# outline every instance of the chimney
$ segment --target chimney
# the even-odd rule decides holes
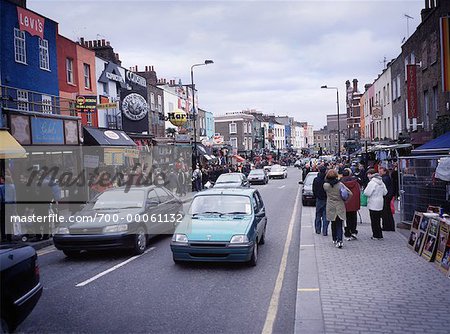
[[[371,86],[371,84],[365,84],[364,89],[365,87],[365,91],[367,91]]]
[[[425,8],[421,10],[421,18],[422,22],[425,20],[431,10],[430,7],[430,0],[425,0]],[[431,0],[432,3],[433,0]]]
[[[135,65],[135,72],[138,72],[138,65]]]
[[[346,82],[346,88],[348,89],[350,86],[350,82],[348,79]]]
[[[106,46],[110,46],[110,41],[106,41]]]
[[[353,79],[353,92],[358,92],[358,81],[357,79]]]
[[[80,39],[80,44],[83,45],[84,45],[84,39],[82,36]]]
[[[106,46],[106,43],[105,39],[102,39],[102,46]]]

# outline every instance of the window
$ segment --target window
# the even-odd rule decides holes
[[[397,82],[395,77],[392,82],[392,98],[394,102],[397,97]]]
[[[67,83],[73,84],[74,83],[73,76],[73,59],[69,58],[66,58],[66,75]]]
[[[397,92],[397,98],[400,98],[401,96],[401,92],[400,75],[398,75],[397,78],[397,86],[396,84]]]
[[[18,29],[14,29],[14,40],[15,60],[16,62],[26,64],[26,47],[25,36],[25,32]]]
[[[174,104],[171,102],[169,102],[169,112],[173,111],[174,109]]]
[[[252,140],[252,138],[248,138],[248,149],[251,150],[253,149]]]
[[[238,147],[237,142],[237,138],[233,137],[234,138],[230,138],[230,144],[233,148],[237,148]]]
[[[244,137],[244,150],[248,150],[248,144],[247,137]]]
[[[160,95],[159,94],[157,98],[158,102],[158,106],[157,108],[158,112],[162,112],[162,96]]]
[[[252,129],[250,121],[248,124],[248,133],[251,134],[252,133]]]
[[[150,95],[151,109],[153,112],[156,108],[155,107],[155,97],[154,93],[152,93]]]
[[[390,85],[391,84],[387,83],[386,95],[387,103],[388,105],[390,102]]]
[[[47,95],[42,95],[42,112],[45,113],[52,113],[52,97]]]
[[[247,132],[247,124],[245,121],[243,124],[243,133],[246,134]]]
[[[86,118],[87,124],[88,126],[92,126],[92,114],[91,112],[87,112],[86,114]]]
[[[237,132],[237,127],[236,123],[230,123],[229,126],[229,133],[232,134],[236,134]]]
[[[432,106],[432,110],[437,114],[439,113],[438,100],[438,86],[434,86],[433,89]]]
[[[430,123],[429,106],[429,94],[428,90],[426,91],[424,91],[424,109],[425,123],[425,127],[428,131],[430,128]]]
[[[18,110],[24,111],[28,111],[29,110],[28,97],[28,91],[21,90],[17,90],[17,102],[18,100],[17,106]]]
[[[39,57],[40,64],[40,68],[46,70],[50,70],[49,60],[48,41],[44,39],[39,39],[39,51],[40,59]]]
[[[109,94],[108,87],[108,83],[106,82],[104,83],[102,83],[103,91],[105,95],[108,95]]]
[[[171,199],[165,191],[161,188],[155,188],[156,193],[158,196],[161,203],[164,203],[170,200]]]
[[[90,65],[88,64],[84,64],[84,84],[86,89],[91,89],[91,84],[90,69]]]

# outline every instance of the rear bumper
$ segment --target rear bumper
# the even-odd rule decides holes
[[[246,262],[250,261],[253,251],[254,243],[251,243],[245,246],[226,247],[222,248],[210,247],[197,247],[174,245],[172,242],[171,247],[173,255],[173,259],[177,261],[209,262]]]
[[[53,241],[56,248],[60,250],[76,251],[89,250],[97,250],[120,249],[128,249],[134,247],[135,235],[133,234],[107,234],[103,235],[56,235],[53,237]]]
[[[32,311],[40,298],[42,294],[43,288],[40,282],[34,288],[24,295],[15,301],[14,302],[11,308],[8,312],[8,316],[6,320],[11,328],[9,329],[13,329],[16,327],[25,320],[25,319]]]

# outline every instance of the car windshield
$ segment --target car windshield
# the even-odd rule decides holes
[[[284,169],[279,165],[274,165],[271,169],[272,173],[274,171],[281,171]]]
[[[312,173],[308,174],[304,182],[304,185],[307,186],[311,186],[313,182],[313,180],[317,177],[317,173],[311,174]]]
[[[241,182],[241,178],[240,175],[236,174],[223,174],[221,175],[220,175],[216,182],[217,183],[239,183]]]
[[[255,175],[264,175],[264,171],[261,169],[257,169],[259,170],[252,170],[249,174],[250,176]]]
[[[238,195],[207,195],[202,196],[198,196],[194,198],[189,210],[190,215],[215,214],[225,215],[228,214],[251,214],[251,207],[250,198],[246,196]]]
[[[145,191],[143,190],[131,190],[126,193],[119,191],[107,191],[102,194],[97,198],[93,207],[94,210],[105,209],[115,209],[136,208],[140,208],[143,206]]]

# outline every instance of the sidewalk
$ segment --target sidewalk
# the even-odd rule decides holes
[[[49,238],[51,239],[32,242],[25,242],[24,244],[31,246],[36,250],[38,250],[49,246],[53,244],[52,238]],[[186,203],[190,202],[195,194],[197,194],[194,192],[188,192],[187,195],[183,196],[177,196],[181,201],[183,204]]]
[[[313,226],[315,208],[304,207],[301,222],[300,258],[296,313],[295,333],[444,333],[448,333],[448,311],[450,307],[450,281],[433,263],[429,263],[407,247],[407,240],[398,232],[384,232],[384,241],[375,241],[370,239],[371,235],[370,221],[367,208],[362,208],[361,212],[363,224],[358,224],[358,241],[344,241],[344,249],[336,249],[332,243],[330,227],[328,237],[315,234]]]

